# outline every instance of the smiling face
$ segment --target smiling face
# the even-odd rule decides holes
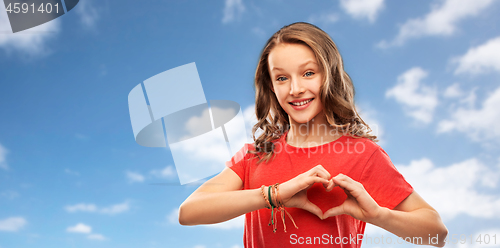
[[[308,46],[300,44],[280,43],[273,48],[268,57],[269,70],[272,84],[272,88],[280,105],[289,116],[290,120],[290,124],[298,124],[310,122],[315,117],[315,124],[318,117],[324,117],[322,104],[320,100],[319,92],[323,81],[323,76],[319,65],[312,50]],[[323,120],[325,118],[318,118]]]

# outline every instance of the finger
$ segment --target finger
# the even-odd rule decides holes
[[[307,180],[308,185],[310,185],[310,186],[315,183],[322,183],[323,185],[327,185],[329,184],[329,180],[319,177],[315,176],[310,176],[312,177],[308,177]]]
[[[359,182],[344,174],[340,173],[335,177],[333,177],[339,180],[354,184],[360,183]]]
[[[325,219],[333,216],[337,216],[343,214],[345,214],[344,208],[344,204],[343,204],[336,207],[330,209],[326,211],[323,215],[323,219]]]
[[[346,190],[351,191],[355,190],[359,183],[347,176],[342,174],[339,174],[331,179],[337,185]]]
[[[302,209],[306,210],[317,216],[321,219],[323,219],[323,213],[321,209],[316,205],[307,200],[303,206],[302,205]]]
[[[334,182],[332,178],[330,181],[329,179],[329,182],[326,188],[326,192],[330,192],[335,186],[337,186]]]
[[[310,175],[309,173],[310,176],[314,176],[323,178],[327,180],[330,180],[331,178],[331,176],[329,172],[321,165],[317,165],[317,166],[313,168],[309,171]],[[323,183],[323,186],[326,188],[328,185],[328,183]]]
[[[333,178],[332,177],[333,182],[346,191],[346,194],[351,195],[356,198],[360,197],[362,195],[367,192],[366,191],[361,183],[360,183],[345,175],[341,174],[340,174]]]
[[[321,165],[317,165],[309,171],[311,173],[308,175],[316,175],[326,179],[329,180],[331,177],[330,173]]]
[[[320,164],[316,166],[319,170],[320,168],[320,171],[324,172],[328,180],[329,179],[332,177],[328,170],[327,170]]]

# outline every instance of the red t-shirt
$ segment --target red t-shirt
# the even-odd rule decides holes
[[[257,164],[258,158],[254,155],[246,152],[250,149],[254,149],[253,144],[247,144],[225,165],[232,169],[243,181],[243,189],[254,189],[287,181],[308,170],[320,164],[333,176],[342,173],[361,183],[374,200],[382,207],[392,209],[407,197],[414,190],[411,186],[397,170],[384,150],[372,141],[366,138],[355,138],[345,135],[332,142],[309,148],[297,148],[286,144],[286,133],[275,144],[275,157],[267,163]],[[264,208],[246,214],[243,240],[245,248],[281,247],[360,247],[362,238],[366,223],[347,215],[343,215],[332,217],[322,220],[315,215],[305,210],[297,208],[286,208],[293,218],[299,229],[295,228],[289,217],[285,215],[287,233],[284,232],[281,216],[277,218],[277,231],[273,234],[272,227],[268,225],[271,215],[271,210]],[[331,192],[326,192],[323,186],[317,183],[308,190],[308,199],[319,207],[324,212],[333,207],[341,204],[347,197],[342,189],[335,187]]]

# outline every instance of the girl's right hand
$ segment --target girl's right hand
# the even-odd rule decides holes
[[[279,185],[279,195],[282,200],[285,207],[294,207],[303,209],[308,211],[316,215],[322,219],[323,213],[321,209],[317,206],[309,201],[307,197],[307,191],[313,184],[318,183],[322,183],[328,192],[333,188],[334,184],[332,180],[330,180],[331,176],[329,172],[321,165],[318,165],[308,171],[301,174],[292,179],[283,183]]]

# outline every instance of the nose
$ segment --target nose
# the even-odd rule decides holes
[[[300,81],[300,79],[291,79],[290,90],[289,94],[295,97],[296,96],[298,96],[304,93],[305,91],[305,90]]]

